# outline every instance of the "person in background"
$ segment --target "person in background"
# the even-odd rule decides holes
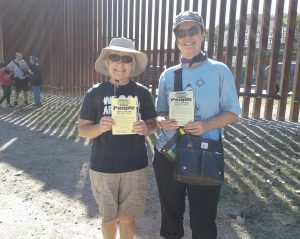
[[[218,140],[222,137],[223,127],[235,121],[241,111],[236,90],[234,78],[226,65],[222,63],[208,58],[201,49],[202,44],[204,40],[205,31],[203,19],[197,12],[186,11],[176,16],[173,27],[177,45],[181,53],[181,63],[166,70],[160,75],[157,105],[158,123],[161,130],[159,137],[156,144],[153,165],[158,188],[161,206],[161,226],[160,235],[165,238],[170,239],[184,238],[183,216],[185,211],[185,204],[186,196],[188,196],[190,211],[190,227],[192,231],[192,239],[215,239],[217,236],[217,229],[215,221],[221,186],[205,186],[191,185],[179,182],[174,179],[174,162],[169,161],[160,151],[163,147],[175,133],[178,128],[177,120],[168,118],[169,105],[168,104],[168,95],[170,91],[174,91],[174,80],[175,76],[174,72],[178,67],[182,67],[182,88],[186,91],[193,91],[195,99],[195,107],[194,122],[185,123],[183,128],[186,133],[194,135],[198,135],[208,139]]]
[[[13,74],[12,70],[3,63],[0,63],[0,83],[3,90],[3,95],[0,100],[0,107],[4,100],[6,99],[8,108],[9,107],[12,107],[10,103],[11,92],[12,80],[11,78]]]
[[[14,72],[15,88],[16,88],[15,101],[13,105],[14,107],[18,105],[18,101],[20,92],[23,91],[24,100],[24,104],[28,106],[28,100],[29,82],[30,70],[25,60],[24,61],[22,55],[19,51],[18,53],[17,51],[15,60],[12,60],[8,65],[13,71]]]
[[[120,238],[133,239],[135,236],[135,220],[144,214],[145,203],[147,195],[148,175],[148,159],[145,141],[145,137],[153,132],[157,128],[156,117],[156,113],[153,99],[148,89],[140,84],[133,81],[130,77],[135,77],[144,71],[148,60],[146,54],[134,49],[134,45],[132,40],[125,38],[113,38],[108,47],[102,49],[101,53],[95,64],[96,71],[109,77],[109,81],[93,86],[86,94],[80,110],[80,116],[78,129],[80,136],[93,139],[90,162],[90,176],[93,194],[99,206],[99,210],[102,217],[102,234],[104,239],[115,239],[119,225]],[[132,132],[135,134],[123,135],[112,135],[112,129],[113,121],[111,117],[111,105],[112,97],[127,98],[138,97],[138,119],[132,126]]]
[[[37,106],[41,106],[41,98],[40,94],[41,90],[40,91],[41,83],[41,71],[37,56],[31,56],[29,57],[30,61],[29,68],[31,72],[31,78],[32,92],[34,97],[35,105]]]

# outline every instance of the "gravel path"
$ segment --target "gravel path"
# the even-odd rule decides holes
[[[88,157],[90,150],[89,145],[82,139],[77,142],[60,138],[32,130],[14,120],[0,118],[0,178],[1,182],[0,195],[0,239],[25,239],[29,238],[38,239],[70,238],[75,239],[101,238],[100,220],[95,202],[91,193],[88,172]],[[146,217],[137,223],[137,239],[160,239],[159,233],[160,221],[160,208],[153,170],[150,162],[150,177],[149,192],[146,209]],[[244,229],[227,217],[234,207],[230,202],[221,200],[218,216],[218,222],[219,238],[250,238]],[[185,239],[191,238],[191,233],[186,218],[185,223],[186,234]]]

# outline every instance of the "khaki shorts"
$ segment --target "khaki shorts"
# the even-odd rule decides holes
[[[124,173],[103,173],[91,170],[90,169],[90,174],[91,186],[94,197],[98,205],[100,213],[104,222],[109,222],[117,217],[118,211],[132,218],[140,217],[144,215],[145,205],[147,196],[147,192],[149,171],[148,166],[142,169]]]

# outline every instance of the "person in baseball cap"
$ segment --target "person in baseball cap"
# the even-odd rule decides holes
[[[183,222],[185,207],[186,197],[188,197],[189,205],[190,225],[193,239],[213,239],[217,238],[217,229],[215,221],[216,217],[221,185],[214,186],[194,185],[190,182],[179,182],[174,177],[174,169],[176,165],[173,161],[169,161],[167,155],[163,154],[166,145],[171,142],[179,127],[178,119],[173,119],[169,117],[169,99],[170,93],[174,91],[175,85],[175,75],[181,79],[181,87],[183,91],[192,91],[194,100],[194,113],[191,120],[182,126],[181,130],[184,130],[186,134],[190,134],[196,136],[200,136],[207,139],[219,141],[222,137],[223,127],[235,121],[241,111],[239,103],[234,79],[232,74],[226,65],[220,62],[208,58],[202,50],[205,35],[203,19],[198,12],[186,11],[176,15],[173,24],[173,29],[176,39],[176,43],[180,51],[181,55],[180,63],[167,69],[161,74],[158,87],[157,108],[157,121],[160,128],[160,134],[156,142],[155,152],[153,162],[153,166],[158,187],[159,196],[161,207],[161,224],[160,235],[164,238],[168,239],[173,238],[184,238],[184,229]],[[213,166],[212,169],[219,173],[218,168]],[[183,105],[178,111],[185,112]],[[202,145],[199,137],[199,145]],[[200,169],[200,165],[194,167]],[[192,155],[189,159],[193,160]],[[177,163],[180,163],[177,157]]]
[[[187,65],[190,67],[194,64],[199,62],[203,62],[206,60],[207,56],[201,51],[201,47],[204,40],[205,32],[204,22],[202,18],[198,12],[186,11],[177,15],[174,20],[173,25],[173,31],[175,35],[177,45],[181,52],[181,60],[182,64]],[[185,47],[185,44],[180,43],[186,41],[186,37],[193,37],[198,35],[200,36],[199,41],[195,42],[194,46],[198,49],[195,50],[191,49],[191,44],[189,47]],[[186,28],[185,26],[192,26]],[[197,54],[194,53],[197,52]]]
[[[29,58],[32,62],[37,63],[38,63],[38,57],[36,56],[30,56]]]

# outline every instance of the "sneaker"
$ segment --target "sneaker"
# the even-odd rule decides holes
[[[13,105],[9,104],[8,103],[7,107],[13,107]]]
[[[18,102],[14,102],[12,106],[12,107],[16,107],[18,104]]]

